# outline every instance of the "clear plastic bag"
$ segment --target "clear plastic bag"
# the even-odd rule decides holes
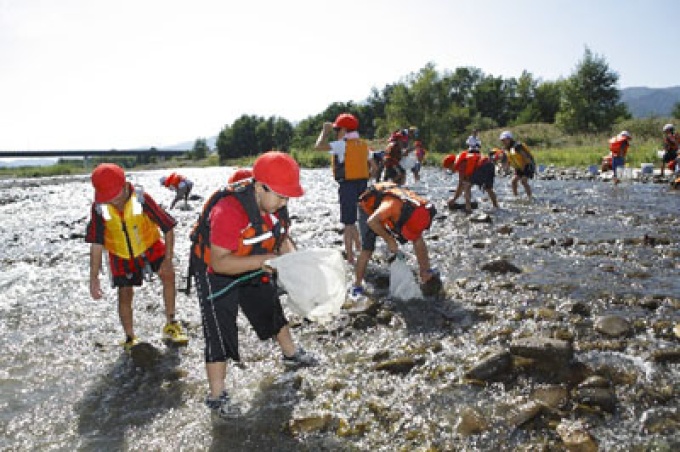
[[[393,260],[390,266],[390,275],[389,294],[394,298],[405,300],[423,298],[422,292],[411,269],[403,258],[398,258]]]
[[[270,260],[267,264],[277,270],[279,285],[286,290],[287,294],[286,306],[295,313],[310,320],[322,322],[327,321],[339,313],[346,297],[346,286],[345,265],[341,254],[338,250],[318,248],[291,252]]]

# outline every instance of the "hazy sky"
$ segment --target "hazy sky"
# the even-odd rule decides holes
[[[679,2],[670,0],[361,0],[287,0],[0,0],[0,149],[101,149],[163,146],[215,135],[242,114],[277,115],[294,122],[323,111],[332,101],[364,101],[372,90],[400,80],[432,61],[440,71],[473,65],[489,75],[517,77],[525,69],[544,81],[570,76],[587,46],[620,75],[619,87],[664,87],[680,85]]]

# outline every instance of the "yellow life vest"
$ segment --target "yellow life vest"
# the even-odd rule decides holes
[[[519,143],[515,144],[506,152],[508,159],[509,164],[514,168],[522,170],[529,164],[533,163],[533,158],[527,147]],[[521,151],[525,151],[528,156],[529,157],[525,156]]]
[[[345,139],[345,149],[344,160],[341,164],[338,160],[337,156],[333,155],[332,162],[334,177],[337,181],[350,180],[363,180],[369,178],[368,155],[369,155],[368,144],[363,140],[359,138]]]
[[[101,205],[101,214],[105,221],[104,242],[104,247],[111,253],[124,259],[130,259],[140,256],[162,237],[158,227],[143,211],[143,206],[134,190],[125,205],[121,216],[117,208],[109,204]]]

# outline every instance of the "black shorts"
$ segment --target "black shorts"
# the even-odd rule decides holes
[[[124,275],[112,277],[112,283],[113,287],[119,287],[142,286],[144,278],[144,269],[135,269],[135,270]],[[164,260],[164,256],[148,263],[150,269],[153,273],[157,273],[161,265]]]
[[[235,278],[208,273],[204,265],[197,265],[193,272],[200,304],[205,342],[205,362],[225,362],[229,359],[240,361],[237,321],[239,306],[260,340],[268,340],[277,335],[288,322],[283,312],[274,278],[265,281],[260,274],[252,279],[236,285],[223,295],[213,299],[207,299],[211,295],[228,286]]]
[[[397,183],[401,183],[407,172],[399,165],[395,166],[387,167],[386,166],[384,174],[384,181],[391,181]]]
[[[495,166],[490,160],[488,162],[479,167],[472,175],[470,181],[472,185],[476,185],[483,189],[493,189],[494,182],[495,176]]]
[[[531,179],[533,179],[535,175],[535,166],[532,164],[528,164],[522,169],[515,169],[515,172],[516,176],[521,177],[525,177]]]
[[[666,163],[676,160],[678,153],[677,149],[673,151],[665,151],[664,155],[663,156],[663,162]]]

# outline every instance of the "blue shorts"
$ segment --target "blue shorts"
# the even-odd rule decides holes
[[[357,219],[358,200],[360,196],[367,188],[368,183],[367,180],[352,180],[350,181],[343,181],[339,183],[338,191],[340,207],[340,222],[345,225],[352,225],[356,223]]]
[[[617,168],[626,166],[625,165],[625,161],[624,157],[619,156],[617,157],[613,157],[612,160],[612,169],[614,173],[615,177],[617,174]]]

